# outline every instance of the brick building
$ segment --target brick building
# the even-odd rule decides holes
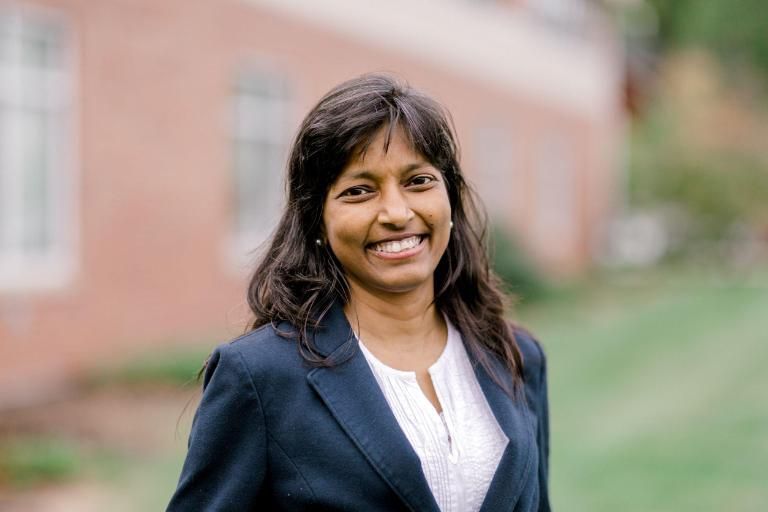
[[[98,361],[141,350],[151,344],[226,337],[240,333],[248,316],[243,297],[251,251],[266,236],[281,202],[281,177],[287,145],[301,117],[331,85],[366,71],[391,71],[432,94],[452,111],[462,146],[464,168],[497,220],[515,233],[543,268],[557,274],[574,274],[587,267],[611,209],[617,182],[623,125],[621,47],[607,20],[586,0],[537,1],[393,0],[383,5],[373,0],[160,0],[0,0],[0,390],[0,405],[32,398]]]

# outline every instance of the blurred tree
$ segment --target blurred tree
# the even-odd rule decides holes
[[[647,0],[656,10],[658,18],[658,37],[664,51],[696,47],[712,50],[725,65],[755,70],[768,77],[768,3],[764,0]]]
[[[511,293],[517,302],[524,304],[534,302],[545,297],[549,290],[548,285],[524,249],[509,233],[506,229],[497,224],[492,224],[489,236],[489,243],[491,264],[496,274],[500,277],[507,292]]]
[[[738,87],[726,86],[722,68],[701,52],[682,52],[672,56],[666,56],[659,70],[658,86],[652,103],[633,126],[629,189],[632,206],[643,210],[662,209],[671,215],[676,245],[683,253],[692,251],[699,252],[706,246],[727,246],[734,232],[745,230],[759,236],[768,228],[768,153],[764,142],[768,137],[768,117],[755,106],[753,97],[742,93]]]
[[[738,250],[733,233],[748,233],[753,239],[767,236],[768,224],[768,113],[768,3],[764,0],[610,0],[619,10],[628,42],[630,69],[638,46],[655,54],[647,78],[647,97],[642,110],[634,119],[631,144],[629,195],[632,209],[663,212],[674,244],[681,253],[699,253],[705,248]]]

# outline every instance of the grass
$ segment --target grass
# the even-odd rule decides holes
[[[171,455],[168,454],[154,458],[150,463],[145,462],[132,466],[123,474],[119,480],[114,480],[108,485],[115,496],[131,497],[123,500],[113,508],[114,512],[132,512],[140,510],[164,510],[177,484],[182,463],[184,451],[179,451]]]
[[[97,386],[109,385],[134,386],[145,384],[167,384],[179,386],[196,386],[198,382],[197,376],[213,347],[197,343],[193,348],[181,347],[156,351],[107,368],[103,368],[86,378],[89,384]]]
[[[53,438],[34,438],[28,437],[4,441],[0,447],[0,482],[15,487],[25,487],[45,482],[58,481],[74,477],[81,470],[81,459],[79,451],[76,446],[67,441]]]
[[[18,489],[23,489],[45,484],[75,480],[81,478],[96,475],[100,478],[120,480],[125,468],[131,464],[127,458],[107,449],[94,447],[77,440],[50,434],[39,434],[12,437],[0,440],[0,486]]]
[[[570,512],[756,512],[768,509],[768,273],[739,275],[666,268],[658,271],[604,275],[557,293],[520,311],[520,318],[542,341],[548,354],[552,437],[550,492],[555,510]],[[148,458],[123,458],[116,462],[80,461],[76,475],[93,473],[93,467],[117,467],[105,482],[121,498],[119,511],[163,509],[171,495],[181,469],[192,410],[181,421],[181,434],[174,445]],[[185,354],[177,351],[151,355],[107,373],[116,382],[189,382],[206,354],[197,349]],[[63,447],[64,473],[69,472],[67,448]]]
[[[558,510],[599,512],[604,511],[749,511],[768,510],[768,399],[768,281],[765,274],[748,276],[718,276],[678,270],[655,273],[617,276],[590,284],[520,312],[523,321],[541,338],[548,353],[552,423],[552,499]]]

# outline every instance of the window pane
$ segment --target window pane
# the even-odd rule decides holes
[[[21,163],[22,167],[23,222],[24,226],[22,244],[25,253],[42,253],[48,248],[50,241],[50,224],[48,220],[50,215],[51,199],[49,192],[49,174],[51,143],[50,138],[49,119],[45,112],[29,112],[26,116],[27,127]]]
[[[268,234],[276,222],[282,198],[281,185],[288,140],[288,96],[284,80],[271,75],[249,71],[239,76],[235,85],[233,102],[234,108],[233,138],[234,150],[234,215],[236,235],[247,245],[252,245]]]
[[[504,222],[506,218],[514,212],[516,191],[513,186],[515,168],[513,161],[513,143],[511,131],[502,121],[490,121],[479,127],[474,133],[475,167],[476,175],[473,179],[490,215],[493,222]]]
[[[236,148],[236,174],[237,230],[244,233],[265,232],[271,227],[270,223],[274,220],[274,213],[277,208],[277,196],[273,181],[274,169],[274,148],[264,142],[239,142]]]
[[[0,66],[9,62],[10,60],[10,42],[11,38],[10,33],[10,25],[8,17],[0,13]]]
[[[257,199],[258,189],[256,175],[261,157],[260,148],[256,145],[241,142],[236,145],[236,161],[235,165],[236,179],[235,193],[238,207],[236,213],[237,231],[246,232],[258,221],[258,210],[254,207],[254,203]]]
[[[267,97],[271,95],[271,88],[268,82],[269,82],[263,75],[255,73],[243,73],[239,78],[236,85],[237,93],[240,97]]]
[[[40,26],[33,30],[28,30],[21,39],[21,48],[22,62],[27,66],[44,69],[54,69],[59,66],[61,59],[60,53],[61,49],[59,42],[60,36],[59,31],[53,27],[47,26]]]
[[[538,161],[536,177],[536,200],[537,210],[536,215],[537,235],[542,246],[547,248],[550,253],[560,256],[571,251],[576,240],[578,227],[577,222],[578,214],[577,207],[575,165],[573,149],[567,136],[563,134],[551,134],[539,147]]]
[[[6,249],[7,244],[6,240],[8,227],[7,211],[8,207],[7,200],[5,199],[6,191],[6,182],[8,175],[8,152],[6,148],[8,144],[7,130],[8,116],[9,115],[0,98],[0,256]]]
[[[43,283],[48,275],[57,275],[66,268],[67,253],[58,251],[67,249],[66,233],[59,230],[72,221],[63,205],[68,204],[69,165],[61,156],[69,154],[64,145],[69,143],[67,122],[71,103],[70,70],[64,68],[66,28],[48,16],[10,7],[4,16],[0,6],[0,264],[0,286],[24,286],[28,278],[33,283]]]

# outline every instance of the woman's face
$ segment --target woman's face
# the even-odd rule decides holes
[[[352,288],[359,287],[377,295],[408,292],[416,290],[433,294],[433,274],[449,242],[451,226],[451,207],[442,173],[414,151],[400,127],[393,132],[388,151],[384,151],[386,127],[377,133],[363,156],[350,162],[332,185],[324,203],[323,216],[324,235],[331,249],[341,264]]]

